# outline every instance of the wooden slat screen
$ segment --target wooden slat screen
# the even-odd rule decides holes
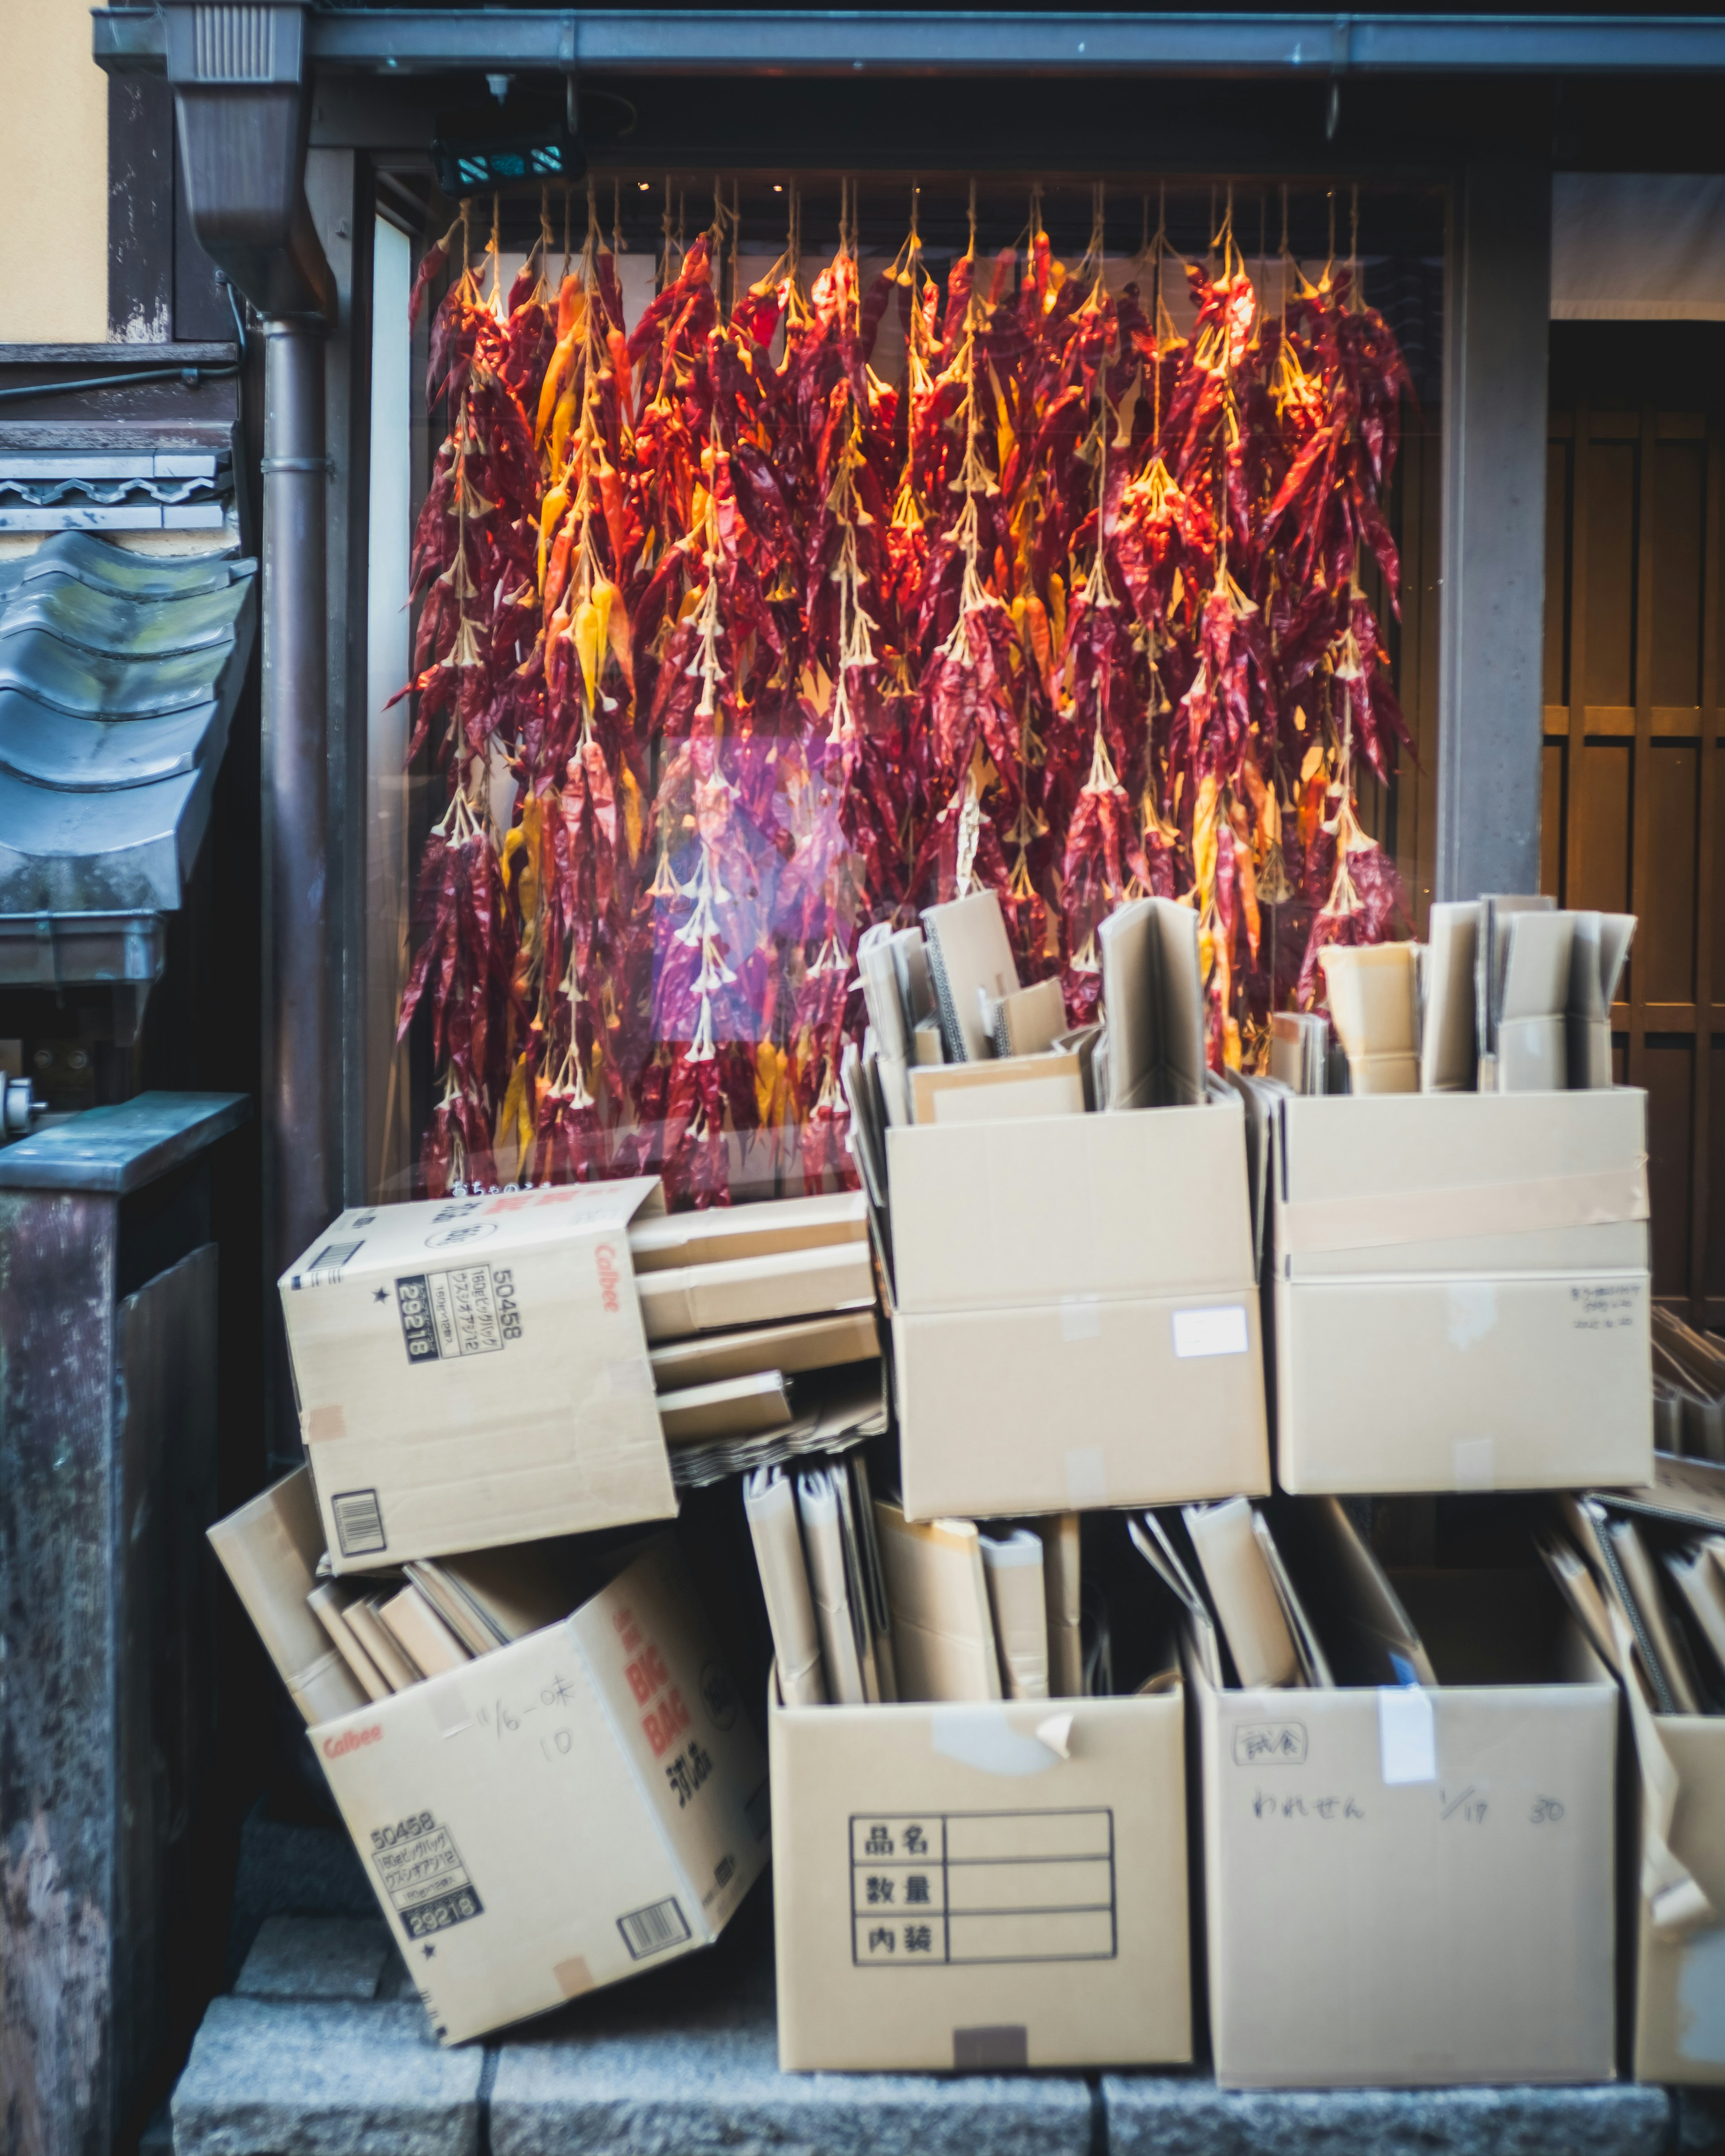
[[[1722,836],[1718,763],[1722,439],[1720,411],[1596,408],[1582,382],[1574,395],[1554,394],[1549,443],[1542,885],[1565,905],[1635,911],[1640,920],[1624,1000],[1613,1011],[1617,1074],[1648,1091],[1655,1291],[1701,1324],[1725,1324],[1725,937],[1719,934],[1717,866]]]

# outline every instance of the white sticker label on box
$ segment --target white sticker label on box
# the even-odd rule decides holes
[[[1173,1314],[1173,1347],[1177,1358],[1183,1359],[1247,1353],[1249,1347],[1247,1315],[1244,1305],[1178,1311]]]
[[[1435,1782],[1436,1779],[1435,1719],[1430,1694],[1418,1686],[1379,1687],[1378,1694],[1381,1775],[1385,1786]]]
[[[1713,2068],[1725,2063],[1725,1931],[1712,1929],[1697,1933],[1681,1943],[1677,1994],[1677,2046],[1681,2057]]]
[[[1479,1493],[1495,1490],[1494,1445],[1491,1437],[1455,1440],[1452,1446],[1453,1481],[1455,1491]]]

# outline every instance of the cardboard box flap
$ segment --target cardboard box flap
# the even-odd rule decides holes
[[[1274,1536],[1340,1686],[1419,1683],[1430,1686],[1438,1681],[1425,1645],[1374,1554],[1339,1502],[1333,1497],[1273,1500],[1266,1510]]]
[[[1638,1885],[1654,1936],[1665,1940],[1681,1939],[1695,1931],[1720,1923],[1721,1914],[1671,1843],[1681,1788],[1680,1778],[1633,1666],[1631,1639],[1621,1614],[1615,1606],[1609,1612],[1621,1688],[1628,1702],[1637,1770],[1641,1787],[1641,1857]]]
[[[1117,1297],[1237,1289],[1252,1277],[1253,1261],[1243,1106],[1234,1099],[1224,1103],[945,1127],[893,1129],[887,1137],[893,1213],[895,1305],[901,1314],[1057,1304],[1075,1295]]]
[[[1656,1716],[1636,1666],[1637,1645],[1625,1613],[1624,1583],[1603,1582],[1615,1672],[1629,1707],[1641,1796],[1641,1852],[1640,1889],[1653,1935],[1663,1940],[1678,1940],[1724,1917],[1672,1847],[1670,1840],[1682,1789],[1679,1771],[1661,1735],[1661,1724],[1682,1730],[1697,1721],[1725,1731],[1725,1720],[1713,1717]],[[1658,1455],[1654,1485],[1632,1492],[1596,1492],[1596,1504],[1712,1535],[1725,1526],[1725,1470],[1704,1463]],[[1588,1538],[1582,1554],[1602,1571],[1609,1562],[1600,1540]],[[1583,1523],[1577,1514],[1567,1524]]]
[[[1244,1107],[1249,1192],[1250,1199],[1255,1279],[1261,1283],[1267,1239],[1271,1192],[1276,1169],[1275,1154],[1280,1101],[1291,1096],[1292,1089],[1278,1078],[1246,1075],[1230,1070],[1222,1074],[1226,1083],[1240,1095]]]
[[[1702,1460],[1660,1453],[1655,1455],[1654,1482],[1640,1488],[1593,1492],[1599,1502],[1621,1510],[1637,1512],[1707,1532],[1725,1532],[1725,1467]]]
[[[311,1473],[301,1466],[208,1529],[208,1537],[280,1676],[291,1687],[302,1682],[331,1652],[330,1640],[308,1604],[324,1542]]]

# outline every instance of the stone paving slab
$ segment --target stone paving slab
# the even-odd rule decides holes
[[[1671,2147],[1683,2152],[1725,2150],[1725,2088],[1681,2089],[1672,2092],[1676,2108],[1676,2134]]]
[[[1670,2145],[1674,2107],[1666,2089],[1625,2084],[1585,2087],[1301,2092],[1220,2091],[1208,2079],[1111,2075],[1101,2078],[1110,2156],[1658,2156]]]
[[[770,1897],[753,1897],[718,1946],[593,1995],[491,2042],[444,2050],[437,2045],[384,1926],[368,1919],[273,1918],[261,1930],[241,1979],[244,1994],[213,2001],[172,2102],[175,2156],[1646,2156],[1725,2149],[1725,2093],[1632,2087],[1298,2092],[1219,2092],[1205,2075],[781,2075],[777,2067]]]
[[[212,2003],[172,2099],[175,2156],[480,2156],[481,2081],[489,2061],[481,2046],[445,2051],[436,2043],[420,2005],[220,1998]]]
[[[530,2032],[501,2045],[489,2115],[491,2156],[704,2156],[741,2149],[782,2156],[864,2156],[913,2148],[922,2156],[1086,2156],[1092,2144],[1094,2094],[1078,2076],[961,2076],[780,2073],[771,1999],[714,2002],[683,2026],[666,2026],[656,2013],[633,2030],[605,2025]]]
[[[381,1919],[274,1916],[264,1920],[234,1988],[237,1995],[265,1999],[310,1999],[369,2001],[380,1996],[380,1985],[391,1964],[398,1960],[393,1939]]]

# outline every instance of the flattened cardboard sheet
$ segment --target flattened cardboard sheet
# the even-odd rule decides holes
[[[648,1341],[654,1342],[826,1313],[873,1300],[875,1285],[867,1241],[850,1241],[650,1273],[636,1283]]]
[[[911,1074],[914,1120],[918,1124],[952,1125],[956,1123],[1082,1115],[1085,1106],[1081,1058],[1070,1051],[1034,1054],[981,1063],[918,1068]]]
[[[812,1318],[653,1344],[649,1353],[655,1382],[662,1390],[676,1389],[773,1370],[789,1375],[879,1358],[880,1345],[874,1308],[864,1307]]]
[[[866,1242],[866,1207],[860,1192],[824,1194],[653,1217],[633,1222],[629,1233],[630,1252],[637,1276],[696,1264],[721,1262],[845,1243]]]

